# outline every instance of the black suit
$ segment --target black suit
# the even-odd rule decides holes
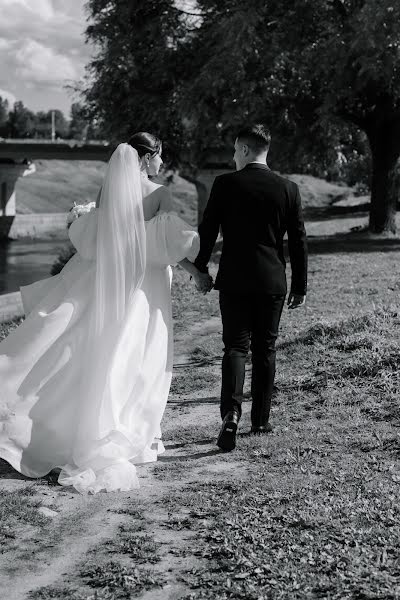
[[[224,351],[221,400],[221,415],[234,408],[241,412],[246,354],[251,343],[253,368],[252,381],[252,425],[264,425],[268,421],[275,370],[275,346],[284,299],[287,291],[283,238],[287,231],[292,275],[291,293],[305,295],[307,283],[307,245],[299,191],[296,184],[272,172],[266,164],[250,163],[242,170],[216,177],[199,231],[200,235],[200,251],[195,262],[200,271],[205,272],[220,229],[223,235],[223,246],[215,288],[219,290],[223,330]]]

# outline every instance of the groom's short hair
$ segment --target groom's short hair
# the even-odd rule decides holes
[[[238,140],[248,145],[250,149],[257,153],[268,151],[270,144],[271,140],[271,136],[270,132],[267,127],[262,124],[252,124],[254,125],[245,126],[238,132],[237,137]]]

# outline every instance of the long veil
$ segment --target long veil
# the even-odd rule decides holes
[[[137,151],[128,144],[124,143],[119,145],[112,155],[107,168],[101,192],[98,215],[96,274],[94,320],[94,336],[101,335],[105,327],[112,328],[123,319],[127,304],[143,280],[146,261],[146,246],[139,159]]]
[[[132,390],[118,390],[117,365],[121,363],[121,351],[123,347],[124,321],[127,311],[131,310],[144,277],[146,261],[146,232],[143,212],[139,157],[136,150],[124,142],[116,148],[107,166],[97,210],[96,270],[92,291],[92,298],[85,335],[85,351],[81,359],[81,372],[79,420],[73,442],[71,464],[64,465],[59,478],[61,485],[72,485],[80,491],[97,491],[101,488],[112,489],[116,482],[110,482],[110,477],[116,478],[115,463],[121,462],[120,479],[126,483],[128,489],[138,485],[134,466],[128,463],[129,458],[143,445],[143,438],[123,429],[120,416],[123,405],[132,395]],[[136,364],[131,365],[132,381],[140,374],[141,352],[137,352]],[[114,465],[114,469],[106,469]]]

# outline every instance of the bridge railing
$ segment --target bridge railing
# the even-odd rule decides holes
[[[0,159],[11,159],[19,161],[26,159],[30,160],[47,159],[70,160],[92,160],[107,161],[115,147],[107,142],[96,143],[90,142],[83,142],[75,140],[52,141],[34,140],[0,140]]]

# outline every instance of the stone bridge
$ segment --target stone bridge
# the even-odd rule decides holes
[[[32,142],[24,140],[12,140],[0,142],[0,238],[20,237],[24,235],[23,231],[19,233],[17,224],[22,215],[17,215],[15,186],[19,177],[28,176],[35,172],[34,161],[39,159],[108,161],[114,149],[112,145],[105,143],[55,142]],[[201,168],[195,169],[183,166],[180,171],[180,175],[195,185],[198,196],[198,218],[200,222],[207,202],[211,186],[216,176],[232,169],[231,154],[217,150],[210,152],[204,161]],[[44,223],[46,215],[34,214],[32,218]],[[56,218],[53,213],[52,220]],[[24,215],[26,221],[27,215]]]

